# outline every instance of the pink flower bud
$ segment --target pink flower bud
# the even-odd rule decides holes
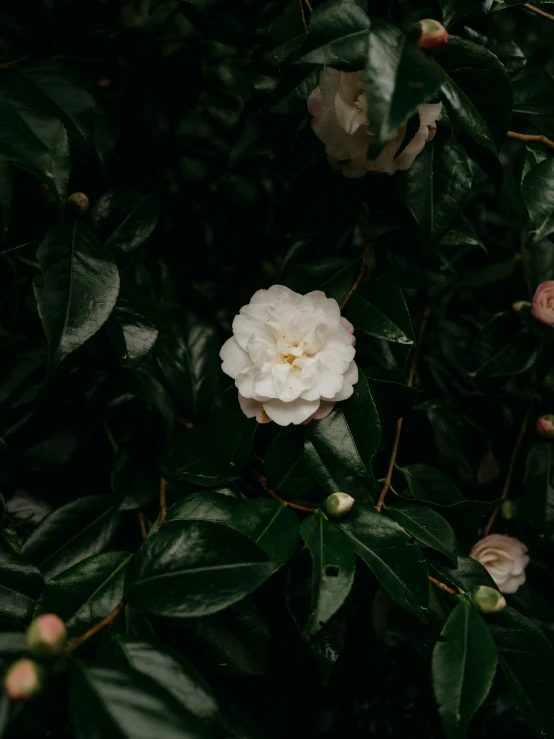
[[[35,619],[27,629],[26,638],[27,647],[30,653],[41,657],[53,656],[60,654],[63,649],[67,636],[67,632],[65,624],[59,617],[54,614],[44,614]]]
[[[448,32],[441,23],[432,19],[425,19],[416,24],[419,26],[421,35],[418,42],[418,46],[423,49],[430,51],[436,51],[445,45],[448,40]]]
[[[536,429],[538,433],[542,436],[546,438],[554,438],[554,415],[549,414],[540,417],[536,423]]]
[[[4,686],[7,694],[13,700],[26,700],[39,692],[42,686],[39,666],[30,659],[21,659],[12,664],[5,675],[4,682]]]
[[[554,281],[545,281],[538,286],[533,297],[532,313],[535,318],[546,325],[554,326]]]
[[[87,195],[81,192],[76,192],[71,194],[68,198],[67,203],[68,207],[76,214],[83,214],[87,212],[89,208],[89,199]]]

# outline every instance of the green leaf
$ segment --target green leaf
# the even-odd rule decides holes
[[[358,266],[356,261],[349,259],[331,257],[306,264],[300,264],[290,268],[281,279],[282,284],[301,294],[316,290],[322,290],[328,298],[333,298],[340,304],[348,293],[355,278]]]
[[[175,425],[175,409],[171,396],[162,381],[158,366],[154,361],[152,355],[136,366],[133,373],[134,385],[134,393],[137,397],[141,398],[158,412],[165,425],[167,436],[169,437],[173,430]]]
[[[169,739],[207,739],[208,735],[200,723],[176,698],[153,679],[134,670],[121,670],[110,667],[90,666],[82,662],[75,662],[70,676],[69,695],[69,711],[72,727],[77,739],[135,739],[139,736]]]
[[[371,508],[357,504],[345,520],[338,525],[351,540],[355,550],[372,571],[383,587],[394,601],[423,620],[425,620],[428,606],[428,589],[427,568],[418,547],[411,542],[411,538],[398,524]]]
[[[354,326],[368,334],[384,340],[404,344],[413,344],[414,340],[410,318],[403,295],[395,281],[381,277],[373,279],[366,287],[356,290],[352,295],[348,304],[347,316]]]
[[[147,452],[146,446],[142,445],[122,445],[114,457],[111,470],[111,483],[116,508],[121,511],[141,509],[148,505],[157,497],[159,489],[159,474],[155,461]]]
[[[120,635],[114,635],[112,644],[118,651],[125,665],[154,680],[200,721],[208,726],[217,725],[219,719],[217,703],[209,686],[193,665],[176,651],[160,643],[153,644]]]
[[[531,169],[523,179],[521,192],[523,201],[528,213],[531,230],[529,234],[529,243],[534,245],[554,233],[554,162],[553,158],[547,158]],[[543,280],[548,278],[544,275]]]
[[[373,504],[373,497],[376,487],[375,481],[362,480],[352,475],[347,474],[344,469],[328,459],[324,459],[310,440],[306,438],[304,450],[304,454],[307,466],[313,479],[329,494],[336,492],[346,492],[359,502]]]
[[[485,567],[480,563],[468,556],[461,555],[457,555],[457,562],[455,568],[434,559],[432,563],[434,569],[440,574],[442,578],[455,587],[467,592],[479,585],[483,585],[498,589]]]
[[[275,570],[275,563],[269,561],[265,553],[245,536],[228,527],[206,521],[184,521],[171,522],[154,536],[148,538],[130,562],[126,583],[126,600],[145,611],[159,615],[182,617],[201,616],[217,612],[236,602],[260,586]]]
[[[12,164],[37,176],[47,183],[59,204],[64,203],[70,168],[70,158],[68,137],[62,121],[50,115],[50,110],[35,99],[29,100],[12,86],[3,88],[0,97],[0,117],[4,121],[0,135],[0,161]]]
[[[409,169],[396,178],[401,198],[420,226],[425,236],[436,242],[446,233],[465,205],[471,189],[472,181],[472,171],[465,151],[454,137],[437,136],[432,142],[428,143]]]
[[[354,387],[354,394],[347,400],[337,405],[333,411],[324,419],[312,422],[307,428],[307,436],[321,456],[344,469],[351,474],[367,478],[370,482],[373,478],[372,467],[372,460],[380,445],[381,430],[380,423],[365,374],[359,369],[359,381]]]
[[[113,346],[119,361],[125,367],[134,368],[150,353],[158,337],[158,329],[152,316],[152,310],[150,304],[133,280],[124,271],[121,275],[121,286],[116,305],[107,322],[107,329]]]
[[[310,20],[307,37],[294,63],[322,64],[336,69],[349,70],[356,70],[363,68],[367,53],[370,20],[366,13],[355,0],[327,0],[329,1],[315,8]]]
[[[538,341],[527,325],[522,323],[514,312],[500,313],[493,317],[484,327],[477,337],[472,347],[470,360],[472,365],[477,368],[470,375],[477,377],[495,377],[510,376],[524,372],[532,367],[537,359],[539,348]]]
[[[441,638],[437,643],[433,652],[432,669],[434,691],[446,736],[450,739],[461,739],[465,737],[470,720],[489,693],[496,670],[498,658],[497,649],[481,616],[468,600],[464,599],[452,611],[441,633]]]
[[[111,612],[122,599],[125,573],[125,569],[131,557],[128,552],[110,552],[92,556],[76,564],[50,580],[35,607],[34,617],[44,613],[56,613],[66,624],[69,636],[73,637],[85,632]]]
[[[216,492],[206,491],[186,496],[168,509],[166,520],[167,522],[180,520],[205,520],[225,524],[230,523],[232,514],[239,502],[233,497]]]
[[[409,465],[399,469],[404,475],[410,491],[415,499],[424,502],[431,502],[437,505],[444,506],[455,505],[455,504],[466,500],[463,495],[447,475],[427,465],[419,464]]]
[[[48,232],[36,255],[43,274],[44,286],[34,286],[40,317],[47,337],[49,350],[49,374],[53,373],[63,359],[77,349],[96,333],[107,320],[116,303],[119,290],[119,276],[116,265],[101,249],[101,245],[84,221],[75,219],[62,221]]]
[[[99,553],[108,546],[113,537],[119,522],[119,516],[111,505],[111,498],[105,494],[81,498],[57,508],[44,518],[27,539],[22,548],[22,554],[30,559],[38,566],[47,582],[58,574],[86,558]]]
[[[387,513],[409,533],[416,539],[424,544],[445,554],[451,561],[456,562],[455,551],[457,547],[456,535],[448,522],[436,510],[421,505],[401,502],[387,508]]]
[[[3,546],[0,546],[0,616],[3,621],[14,624],[27,622],[31,616],[35,605],[35,600],[39,597],[44,585],[42,575],[34,565]]]
[[[478,0],[478,3],[473,0],[442,0],[441,4],[443,13],[443,20],[444,24],[448,29],[458,21],[468,16],[478,15],[481,16],[489,10],[493,0]]]
[[[548,534],[554,530],[554,451],[551,444],[534,445],[529,451],[526,462],[525,477],[525,509],[537,531],[542,535]]]
[[[372,18],[370,32],[367,62],[365,66],[365,86],[367,101],[367,108],[370,113],[370,127],[375,136],[370,139],[368,155],[372,158],[376,158],[387,142],[394,138],[403,125],[412,115],[416,113],[421,105],[430,101],[438,92],[444,77],[442,69],[397,27],[382,19]]]
[[[160,335],[155,353],[158,364],[168,386],[177,400],[183,413],[188,416],[193,415],[209,406],[212,401],[217,389],[220,364],[219,359],[220,340],[213,325],[201,317],[189,311],[180,311],[170,315],[162,325]]]
[[[244,534],[262,549],[270,559],[281,565],[290,559],[297,549],[299,538],[299,522],[295,513],[284,504],[275,500],[261,499],[242,502],[233,510],[230,522],[232,526]]]
[[[308,634],[315,635],[331,618],[343,604],[351,589],[355,571],[355,554],[350,543],[344,533],[328,520],[322,512],[319,511],[305,519],[300,529],[301,536],[310,552],[312,560],[311,587],[311,602],[310,613],[306,628]]]
[[[280,431],[268,446],[265,456],[265,465],[268,481],[270,487],[291,497],[306,495],[313,488],[314,483],[310,476],[304,455],[304,443],[305,435],[303,429],[292,428]]]
[[[502,612],[488,616],[487,620],[492,637],[498,649],[500,666],[512,690],[515,699],[523,713],[531,729],[536,735],[550,738],[554,736],[554,705],[552,698],[554,687],[553,669],[554,661],[554,649],[542,632],[533,622],[512,608],[506,607]]]
[[[160,213],[160,206],[158,200],[152,195],[145,195],[133,190],[123,188],[110,191],[101,196],[95,204],[91,212],[91,216],[105,243],[105,249],[126,252],[130,252],[143,245],[155,229]]]
[[[304,64],[300,65],[292,65],[287,68],[275,88],[271,101],[271,111],[280,115],[307,113],[307,101],[310,95],[318,85],[321,71],[321,67],[315,67],[311,64]]]
[[[535,290],[541,282],[554,279],[554,251],[552,248],[552,242],[548,239],[535,243],[528,243],[523,251],[523,256],[525,268],[531,285],[532,290]]]

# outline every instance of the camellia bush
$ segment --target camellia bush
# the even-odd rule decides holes
[[[0,737],[15,739],[187,739],[554,737],[554,14],[553,3],[504,0],[28,0],[1,9],[0,67]]]

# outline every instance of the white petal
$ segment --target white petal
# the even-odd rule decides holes
[[[286,426],[290,424],[299,425],[301,424],[316,412],[320,404],[320,400],[312,401],[307,401],[299,398],[299,399],[286,403],[276,399],[269,400],[264,403],[264,409],[268,416],[280,426]]]
[[[404,171],[410,168],[416,157],[420,154],[424,147],[430,131],[426,125],[421,125],[419,129],[411,140],[399,155],[394,161],[395,171]]]
[[[341,127],[347,134],[352,135],[363,125],[367,122],[363,113],[357,109],[353,102],[346,100],[339,91],[335,98],[335,112],[338,122]]]
[[[358,369],[356,363],[352,361],[344,375],[342,389],[331,399],[336,402],[348,399],[353,393],[353,385],[357,383],[359,378]]]
[[[442,110],[442,103],[436,104],[424,104],[420,106],[419,110],[420,122],[423,124],[428,126],[435,125],[436,121],[440,115]]]
[[[520,575],[511,577],[502,586],[497,583],[499,590],[503,593],[510,594],[514,594],[525,581],[526,578],[525,573],[521,573]]]
[[[258,422],[264,423],[267,422],[264,417],[263,404],[255,400],[243,397],[239,392],[238,394],[238,398],[241,409],[247,418],[256,418]]]
[[[220,358],[223,360],[222,369],[225,373],[234,379],[243,371],[248,369],[252,364],[248,353],[241,348],[233,336],[225,342],[220,351]]]

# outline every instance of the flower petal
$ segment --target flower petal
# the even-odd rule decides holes
[[[300,398],[291,402],[287,403],[277,399],[272,399],[263,403],[264,409],[268,416],[280,426],[286,426],[291,424],[300,425],[317,411],[320,404],[320,400],[312,401],[307,401]]]
[[[233,336],[225,342],[220,351],[220,357],[223,361],[222,370],[228,375],[234,379],[243,371],[251,367],[252,363],[247,352],[241,348]]]

